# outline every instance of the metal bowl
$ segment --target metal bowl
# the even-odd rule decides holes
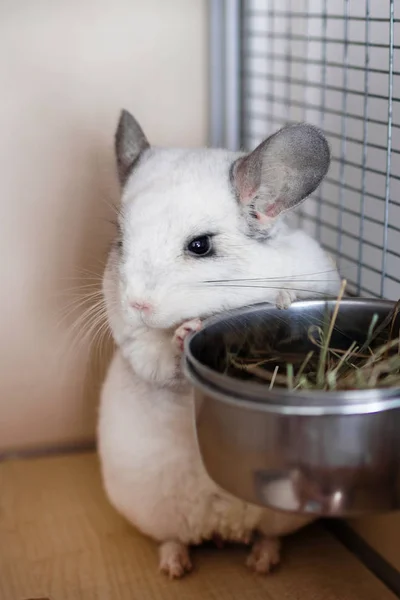
[[[256,340],[258,346],[267,340],[274,353],[296,352],[307,354],[311,344],[307,334],[310,325],[318,323],[336,306],[334,300],[296,302],[284,312],[266,303],[234,311],[206,321],[202,330],[186,341],[184,363],[186,377],[194,385],[195,403],[195,421],[199,448],[206,470],[216,483],[234,495],[252,503],[276,509],[316,516],[344,516],[400,508],[400,388],[338,392],[269,390],[269,385],[235,378],[225,374],[224,361],[227,347],[240,346],[246,336]],[[395,305],[390,300],[346,299],[341,303],[332,339],[333,345],[346,350],[352,341],[364,343],[373,314],[377,313],[381,323]],[[400,318],[397,318],[396,331],[400,326]]]

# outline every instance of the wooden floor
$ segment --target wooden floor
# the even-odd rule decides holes
[[[107,502],[101,488],[97,459],[92,453],[39,459],[9,461],[0,464],[0,600],[50,599],[55,600],[173,600],[296,600],[394,600],[394,596],[351,554],[319,526],[314,526],[287,540],[281,569],[270,576],[262,577],[250,573],[244,566],[246,551],[241,549],[214,550],[209,548],[196,550],[194,554],[195,571],[183,581],[170,582],[158,573],[156,547],[151,541],[142,537],[114,512]]]

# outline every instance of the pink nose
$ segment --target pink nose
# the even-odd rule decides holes
[[[148,313],[152,311],[152,307],[149,303],[140,301],[133,301],[130,303],[132,308],[139,311]]]

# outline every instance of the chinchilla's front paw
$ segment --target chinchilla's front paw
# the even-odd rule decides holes
[[[185,322],[175,330],[172,342],[177,351],[182,352],[184,347],[184,342],[187,336],[192,333],[199,331],[201,329],[202,323],[200,319],[196,318]]]
[[[278,292],[276,299],[276,304],[277,308],[281,309],[285,309],[289,308],[292,303],[296,300],[296,294],[293,290],[287,289],[283,289]]]

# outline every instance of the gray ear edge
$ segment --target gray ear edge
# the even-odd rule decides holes
[[[114,138],[114,143],[118,174],[121,187],[124,186],[132,170],[145,150],[149,149],[150,145],[142,129],[139,124],[128,110],[121,110]]]
[[[331,159],[331,149],[323,131],[316,126],[306,122],[301,122],[286,127],[286,131],[290,131],[291,128],[295,128],[298,130],[307,130],[309,134],[312,134],[314,138],[314,144],[319,145],[319,152],[314,153],[319,157],[318,173],[315,173],[315,177],[311,178],[305,186],[298,203],[300,203],[313,193],[318,187],[320,185],[327,174],[330,167]]]
[[[280,129],[277,134],[284,130],[288,132],[293,128],[300,130],[307,130],[309,134],[313,135],[315,144],[319,146],[319,151],[314,154],[318,157],[318,166],[314,165],[313,172],[308,178],[304,177],[304,180],[302,192],[298,195],[297,199],[294,203],[282,208],[277,216],[282,216],[286,213],[296,208],[306,200],[321,184],[329,170],[331,161],[331,150],[328,142],[322,130],[315,126],[305,122],[294,124]]]
[[[253,217],[257,218],[260,225],[271,224],[272,220],[296,207],[312,193],[317,189],[328,171],[330,164],[330,150],[329,145],[322,131],[316,127],[307,123],[300,123],[284,127],[259,144],[252,152],[239,158],[232,164],[231,173],[236,195],[244,210],[250,211]],[[274,187],[274,180],[280,182],[280,186]]]

